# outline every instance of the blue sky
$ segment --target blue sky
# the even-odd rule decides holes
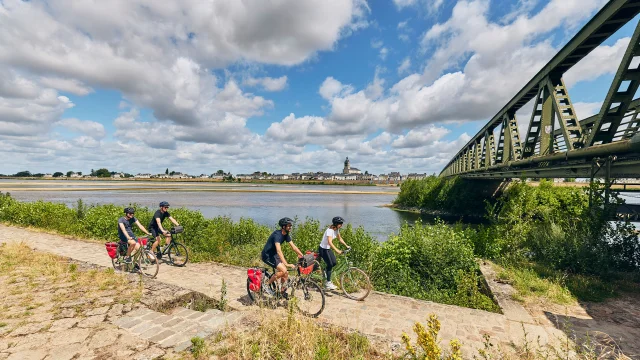
[[[194,174],[211,173],[221,168],[237,174],[263,170],[272,173],[318,171],[339,172],[347,155],[355,167],[377,174],[392,171],[438,173],[463,144],[537,72],[607,1],[601,0],[469,0],[465,1],[419,0],[368,1],[362,0],[199,1],[117,0],[99,3],[77,2],[72,7],[62,0],[36,1],[0,0],[0,151],[4,159],[0,173],[72,171],[86,172],[103,167],[116,171],[157,173],[167,168]],[[564,76],[580,119],[597,113],[637,22],[637,18],[619,31]],[[520,129],[526,129],[530,108],[518,112]]]

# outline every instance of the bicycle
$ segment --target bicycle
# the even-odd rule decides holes
[[[158,245],[157,250],[161,255],[168,255],[169,261],[172,265],[181,267],[187,264],[188,258],[188,251],[185,245],[176,241],[177,234],[182,233],[185,229],[181,226],[177,226],[168,231],[172,234],[170,243],[162,249],[161,243],[162,239],[160,240]],[[151,250],[151,243],[146,247]],[[165,237],[162,233],[161,237]]]
[[[336,277],[339,275],[338,287],[340,288],[346,297],[358,301],[363,301],[369,294],[372,289],[372,285],[368,275],[362,270],[354,266],[352,261],[347,256],[351,249],[352,248],[348,248],[342,252],[345,259],[343,262],[339,262],[333,269],[333,273]],[[320,263],[316,261],[318,269],[314,271],[312,275],[314,279],[322,277],[323,282],[326,278],[326,277]]]
[[[121,246],[115,243],[107,243],[107,249],[112,261],[113,268],[117,271],[124,271],[133,272],[138,271],[143,275],[150,278],[155,278],[159,270],[159,266],[156,256],[145,247],[149,238],[143,237],[137,239],[141,245],[139,249],[133,252],[131,256],[131,263],[126,263],[125,260],[128,245]],[[116,248],[115,255],[113,252],[113,245],[110,250],[110,244],[115,244]]]
[[[278,279],[269,285],[274,293],[273,297],[268,296],[262,287],[266,286],[266,282],[275,272],[275,268],[271,267],[271,273],[266,267],[256,267],[248,269],[247,286],[248,295],[252,303],[259,305],[264,302],[270,303],[275,307],[281,300],[290,301],[294,301],[296,309],[306,316],[317,317],[321,314],[325,306],[325,296],[323,290],[317,283],[306,277],[304,273],[313,271],[311,267],[303,268],[301,264],[297,264],[294,269],[288,269],[289,272],[296,271],[297,275],[289,275],[289,279],[285,284],[281,284]],[[298,298],[295,291],[302,292],[302,297]]]

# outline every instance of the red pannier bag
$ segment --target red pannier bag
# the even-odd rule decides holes
[[[258,268],[249,268],[247,271],[247,275],[250,282],[249,286],[250,290],[255,292],[259,290],[261,285],[262,273],[262,269]]]
[[[105,246],[107,250],[108,254],[112,259],[116,259],[117,257],[118,244],[114,242],[108,242],[110,243],[105,243]]]
[[[301,274],[306,275],[307,275],[311,274],[314,270],[314,265],[311,265],[307,267],[300,267],[299,269]]]
[[[138,238],[139,242],[142,246],[146,246],[147,244],[148,238],[146,237],[142,237]]]

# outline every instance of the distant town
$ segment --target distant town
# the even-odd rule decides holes
[[[32,173],[28,171],[23,171],[10,175],[0,174],[0,177],[25,177],[71,179],[102,179],[106,178],[119,179],[207,179],[223,181],[246,181],[263,180],[296,181],[339,181],[381,183],[398,183],[410,179],[422,179],[427,177],[427,173],[416,173],[402,174],[398,172],[391,172],[387,174],[372,174],[367,171],[363,172],[359,169],[351,166],[348,156],[344,162],[343,170],[339,173],[313,172],[282,174],[276,174],[258,171],[248,174],[232,174],[223,170],[210,174],[193,175],[176,171],[171,171],[167,168],[164,173],[156,174],[145,173],[131,174],[122,172],[110,171],[105,168],[93,170],[88,174],[73,171],[48,173]]]

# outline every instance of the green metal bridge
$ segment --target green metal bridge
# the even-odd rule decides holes
[[[633,99],[640,84],[640,22],[638,22],[599,113],[591,117],[579,120],[562,77],[566,72],[623,26],[634,19],[640,12],[640,0],[611,0],[462,148],[444,168],[440,176],[461,176],[467,178],[564,178],[571,177],[640,178],[640,99]],[[520,139],[516,112],[533,100],[534,104],[524,139]]]

